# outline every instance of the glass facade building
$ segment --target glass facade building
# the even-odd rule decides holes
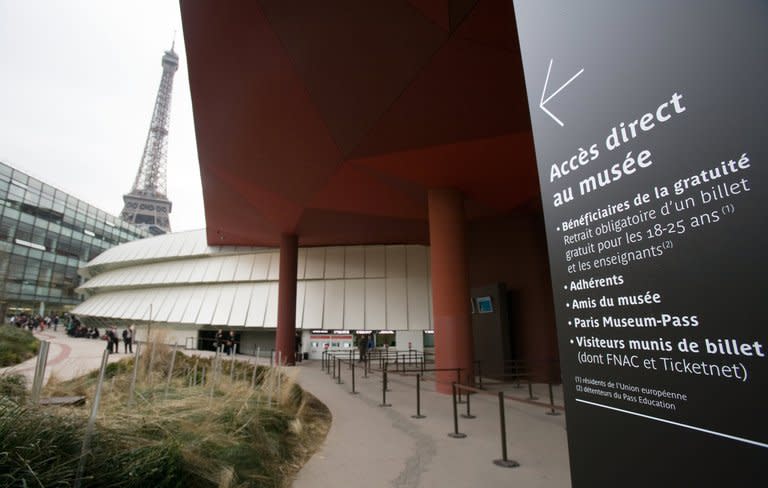
[[[75,290],[80,283],[77,269],[112,246],[148,236],[147,232],[128,223],[4,163],[0,162],[0,312],[3,317],[20,312],[33,313],[67,311],[81,302],[82,298]]]

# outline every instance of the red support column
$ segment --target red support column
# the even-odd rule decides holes
[[[296,303],[297,285],[298,239],[295,234],[284,234],[281,236],[280,255],[277,329],[275,350],[281,354],[283,364],[291,365],[295,363]]]
[[[465,222],[462,194],[455,189],[430,189],[428,195],[431,271],[435,352],[435,364],[437,369],[446,368],[462,368],[461,380],[462,384],[473,384],[472,371],[474,356],[470,301],[469,278],[465,239]],[[452,371],[436,373],[436,388],[439,393],[451,394],[451,383],[456,381],[456,373]]]

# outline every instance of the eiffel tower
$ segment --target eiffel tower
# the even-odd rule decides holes
[[[153,235],[160,235],[171,231],[169,217],[172,205],[167,196],[167,142],[173,78],[178,68],[179,56],[174,52],[175,41],[170,50],[165,52],[162,58],[163,71],[155,103],[151,121],[140,165],[131,191],[123,196],[124,206],[120,216],[126,221],[146,229]]]

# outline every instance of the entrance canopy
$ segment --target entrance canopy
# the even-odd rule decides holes
[[[507,213],[539,196],[534,154],[512,2],[505,0],[332,0],[319,2],[312,0],[182,0],[181,5],[205,202],[208,238],[210,245],[279,245],[281,233],[297,234],[300,246],[317,245],[388,243],[428,243],[427,189],[453,187],[464,195],[468,219]]]

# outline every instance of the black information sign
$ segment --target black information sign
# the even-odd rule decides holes
[[[514,0],[538,163],[555,302],[573,486],[580,488],[641,487],[768,486],[768,259],[768,172],[768,1],[616,1],[604,0]]]

